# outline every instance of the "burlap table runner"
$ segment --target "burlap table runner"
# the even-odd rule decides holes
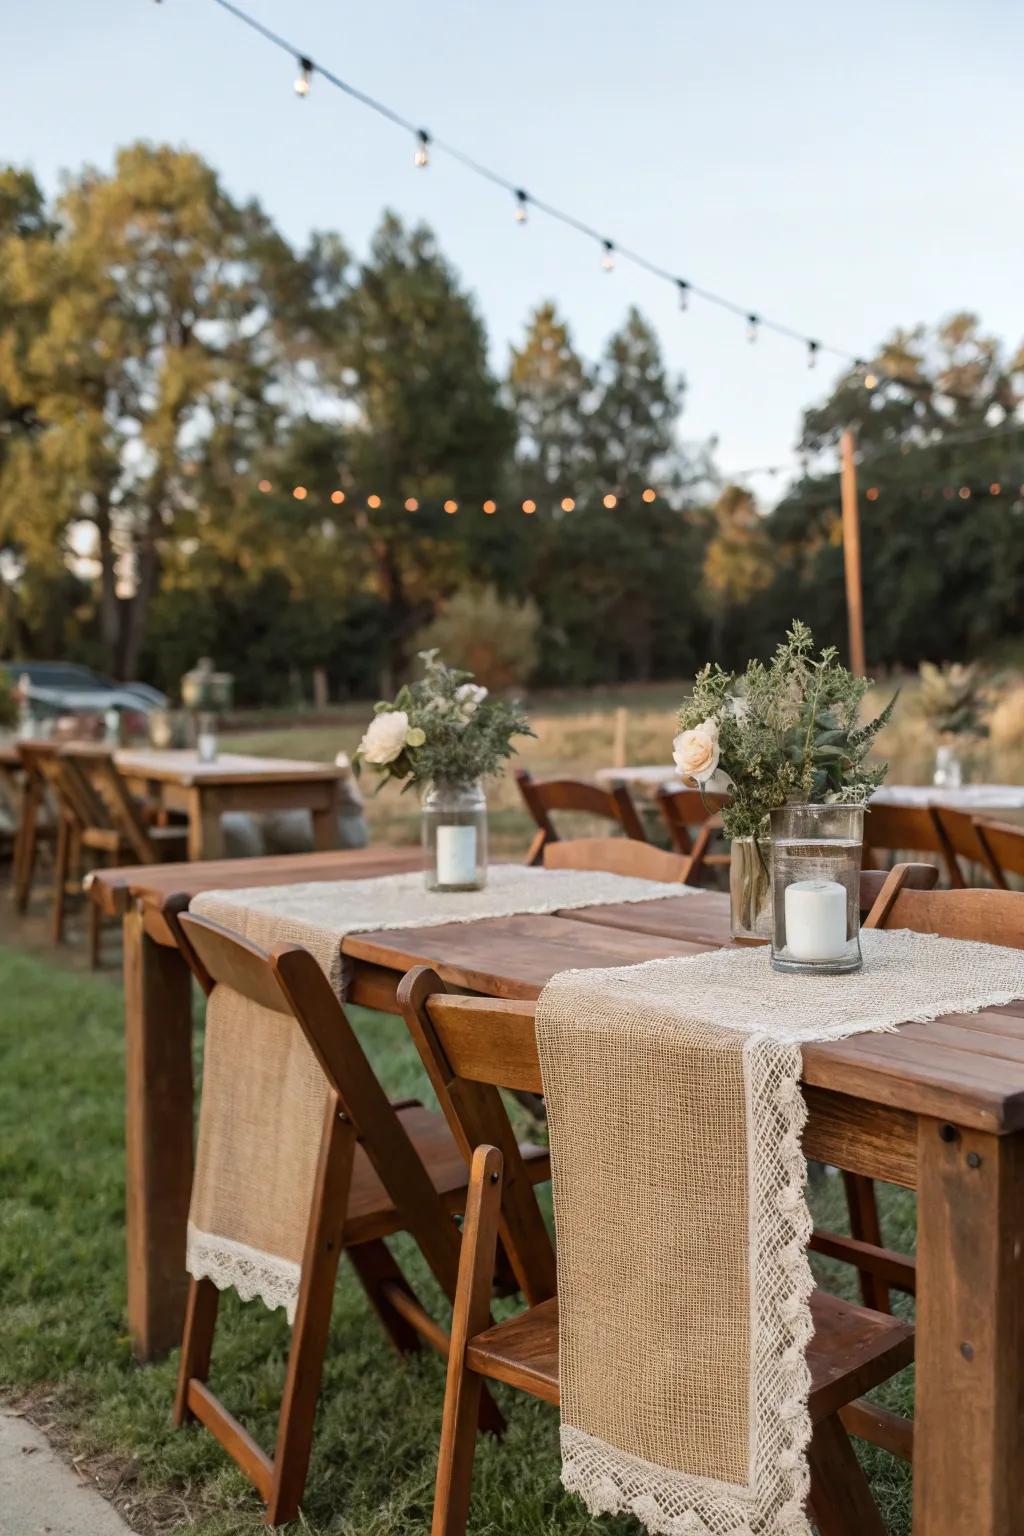
[[[210,1277],[221,1289],[233,1285],[244,1299],[260,1298],[270,1307],[284,1306],[293,1320],[326,1100],[326,1082],[300,1028],[291,1020],[253,1003],[220,984],[208,1002],[196,1167],[189,1215],[186,1266],[194,1278]],[[420,873],[357,880],[205,892],[192,900],[191,910],[226,926],[268,950],[281,943],[301,943],[311,950],[340,997],[347,979],[340,941],[357,931],[428,926],[615,902],[642,902],[688,893],[690,888],[598,872],[532,869],[514,865],[492,866],[484,891],[444,894],[427,891]]]
[[[863,932],[864,970],[853,976],[824,978],[776,974],[764,949],[727,950],[624,968],[566,972],[552,979],[537,1004],[537,1031],[551,1137],[558,1261],[563,1483],[582,1496],[592,1513],[628,1511],[663,1536],[789,1536],[810,1531],[806,1516],[810,1313],[812,1277],[804,1249],[812,1227],[804,1195],[800,1044],[972,1011],[1024,997],[1024,952],[900,931]]]

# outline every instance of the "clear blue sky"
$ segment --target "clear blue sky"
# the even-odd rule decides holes
[[[242,0],[244,7],[344,76],[528,187],[709,288],[858,353],[868,351],[894,326],[974,307],[989,328],[1016,344],[1024,327],[1020,274],[1024,235],[1020,103],[1024,8],[1014,0],[866,0],[851,5],[798,0],[695,4],[682,0],[382,0],[356,6],[337,0]],[[826,358],[812,374],[798,346],[766,335],[748,347],[741,322],[695,301],[684,317],[669,288],[624,265],[608,276],[590,243],[536,215],[520,229],[508,198],[437,155],[427,172],[413,170],[410,138],[319,81],[305,102],[293,95],[291,62],[206,0],[7,0],[0,8],[0,158],[31,166],[47,187],[84,159],[107,168],[117,145],[138,137],[191,146],[210,160],[237,196],[255,195],[294,241],[315,227],[335,227],[361,252],[384,206],[431,222],[466,283],[476,291],[499,369],[534,303],[551,296],[570,321],[579,348],[593,356],[633,301],[656,323],[668,361],[689,380],[684,437],[718,433],[724,470],[791,459],[801,408],[826,388],[834,370]]]

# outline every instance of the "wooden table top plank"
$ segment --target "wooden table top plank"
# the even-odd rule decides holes
[[[609,927],[617,927],[654,935],[684,938],[689,941],[699,941],[718,946],[729,944],[731,937],[729,897],[719,892],[701,892],[693,895],[669,894],[662,900],[637,903],[604,904],[586,908],[560,910],[559,917]]]
[[[222,753],[213,762],[201,762],[193,749],[162,750],[127,748],[115,752],[116,765],[127,777],[175,783],[188,787],[195,785],[232,785],[272,781],[281,782],[333,781],[344,777],[349,770],[330,763],[262,757],[245,754]]]
[[[628,930],[572,923],[557,915],[526,914],[471,922],[351,934],[342,941],[343,952],[353,959],[403,972],[419,964],[433,964],[448,983],[500,998],[535,999],[551,977],[562,970],[630,965],[653,959],[696,954],[715,946],[709,944],[635,933]]]

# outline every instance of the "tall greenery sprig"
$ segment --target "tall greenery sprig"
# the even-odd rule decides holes
[[[506,761],[517,752],[512,737],[536,735],[519,706],[491,696],[487,689],[476,684],[470,672],[447,668],[436,649],[420,653],[425,676],[401,688],[394,700],[375,704],[374,718],[353,759],[357,772],[365,765],[382,776],[382,782],[401,780],[404,790],[436,782],[463,787],[501,772]]]
[[[896,695],[876,719],[859,726],[860,705],[872,682],[852,674],[837,662],[837,649],[828,646],[815,656],[813,634],[804,623],[795,620],[770,662],[751,661],[739,676],[710,663],[700,672],[678,718],[683,732],[713,721],[718,731],[718,782],[708,787],[727,789],[731,799],[722,816],[729,837],[766,836],[768,812],[788,802],[865,802],[887,775],[887,763],[868,767],[866,760],[876,736],[892,716]]]

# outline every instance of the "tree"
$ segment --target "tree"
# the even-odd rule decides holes
[[[98,573],[102,641],[109,668],[120,676],[136,671],[167,543],[194,532],[198,512],[197,471],[218,433],[236,445],[269,436],[281,407],[273,392],[280,378],[281,350],[274,326],[277,300],[288,306],[291,253],[256,205],[235,205],[204,161],[194,154],[139,144],[119,152],[113,176],[87,170],[68,184],[55,209],[55,232],[31,228],[5,243],[11,303],[32,306],[42,319],[25,334],[6,312],[0,321],[0,387],[20,410],[33,409],[39,427],[12,444],[0,471],[2,534],[17,541],[29,561],[56,547],[69,562],[84,548]]]
[[[494,494],[512,443],[513,425],[487,363],[485,330],[472,300],[462,289],[426,226],[406,230],[395,215],[386,215],[373,240],[369,260],[361,266],[346,301],[337,349],[336,390],[356,416],[339,431],[339,471],[357,498],[377,596],[385,608],[389,659],[379,687],[387,695],[407,666],[412,635],[431,616],[437,598],[452,590],[469,564],[466,550],[481,502]],[[463,501],[462,516],[406,510],[407,499],[435,504],[443,498]],[[368,494],[380,499],[371,507]]]
[[[752,495],[743,488],[732,485],[722,491],[713,508],[714,531],[705,550],[702,573],[705,602],[710,620],[713,655],[722,660],[735,654],[732,648],[737,638],[730,633],[731,623],[756,594],[769,586],[772,580],[773,548]]]

